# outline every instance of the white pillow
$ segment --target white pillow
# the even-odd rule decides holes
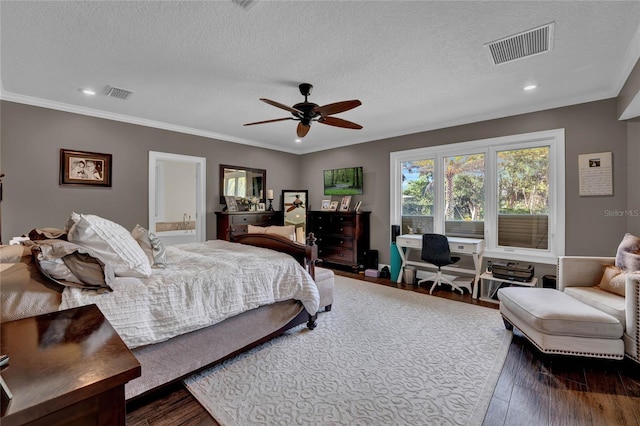
[[[151,275],[151,268],[148,258],[140,246],[127,230],[120,225],[96,215],[86,215],[73,212],[66,226],[68,240],[84,247],[90,248],[101,261],[112,266],[116,276],[147,277]]]

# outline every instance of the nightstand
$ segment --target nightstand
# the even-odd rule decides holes
[[[124,386],[129,381],[140,376],[142,367],[95,304],[23,319],[1,324],[1,352],[10,356],[9,365],[1,370],[1,374],[13,396],[9,401],[3,399],[0,423],[4,426],[29,424],[49,426],[63,424],[125,425],[126,415]]]

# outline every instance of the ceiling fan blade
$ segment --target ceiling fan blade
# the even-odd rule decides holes
[[[248,123],[244,124],[244,126],[248,126],[252,125],[269,123],[274,122],[289,120],[294,120],[294,118],[292,117],[286,117],[288,118],[283,118],[268,120],[256,122]]]
[[[290,112],[297,115],[303,115],[303,112],[297,109],[288,106],[278,102],[264,98],[260,98],[260,100],[271,105],[282,109]]]
[[[304,124],[301,122],[300,122],[297,127],[297,133],[298,137],[302,138],[306,136],[310,129],[310,124]]]
[[[320,123],[338,127],[353,129],[362,129],[362,126],[358,124],[345,120],[335,117],[323,117],[318,120],[319,124]]]
[[[358,100],[349,100],[325,105],[314,108],[314,112],[321,114],[322,116],[326,116],[350,110],[361,105],[361,102]]]

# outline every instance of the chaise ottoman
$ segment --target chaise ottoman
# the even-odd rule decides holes
[[[331,311],[334,295],[334,273],[331,269],[321,268],[316,266],[314,269],[315,271],[315,280],[320,296],[320,303],[319,308],[320,310]]]
[[[510,287],[500,289],[497,294],[500,301],[500,312],[508,329],[516,328],[543,353],[614,359],[622,359],[624,355],[623,328],[620,322],[612,316],[586,304],[558,290],[547,288],[532,288]]]

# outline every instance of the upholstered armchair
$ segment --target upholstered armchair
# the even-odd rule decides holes
[[[640,363],[640,273],[625,274],[622,281],[624,292],[622,288],[604,291],[603,275],[607,265],[615,265],[615,257],[561,256],[558,260],[558,289],[588,305],[596,308],[618,319],[623,326],[624,330],[623,336],[625,351],[625,355],[636,362]]]

